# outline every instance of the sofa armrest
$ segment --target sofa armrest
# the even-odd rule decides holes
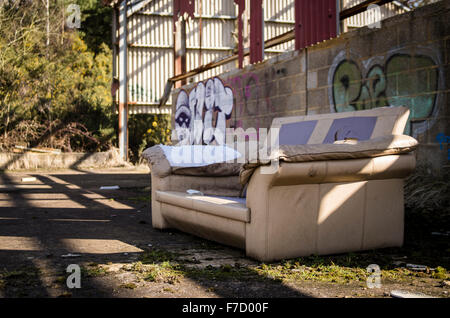
[[[325,211],[329,206],[321,204],[320,197],[327,189],[340,188],[342,193],[341,197],[349,198],[355,194],[348,202],[353,202],[359,198],[365,198],[363,194],[367,186],[371,197],[375,198],[379,193],[374,195],[373,188],[386,189],[387,193],[382,192],[386,199],[401,210],[403,199],[403,178],[409,175],[415,167],[415,157],[413,153],[347,160],[335,160],[291,163],[281,162],[275,174],[264,174],[261,167],[256,168],[248,183],[246,205],[251,210],[251,222],[246,225],[246,251],[248,256],[265,261],[271,261],[286,253],[285,256],[308,255],[323,251],[315,245],[318,225],[320,227],[319,211]],[[347,207],[354,214],[362,213],[364,209]],[[339,232],[344,231],[343,220],[339,225]],[[397,214],[393,213],[393,218],[397,219]]]
[[[172,173],[172,169],[170,163],[167,159],[162,148],[156,145],[146,149],[141,156],[147,160],[152,174],[160,178],[163,178],[168,176]]]

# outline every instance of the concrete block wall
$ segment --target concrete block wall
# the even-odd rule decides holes
[[[300,51],[284,53],[256,65],[251,65],[241,70],[237,69],[219,76],[221,85],[231,88],[233,103],[231,114],[224,116],[227,127],[258,128],[269,127],[274,117],[327,113],[358,110],[389,105],[394,106],[405,105],[410,108],[411,114],[405,133],[413,136],[419,140],[420,148],[417,152],[418,164],[426,166],[430,172],[438,174],[450,166],[448,145],[446,141],[450,140],[449,118],[450,86],[450,0],[444,0],[437,3],[381,21],[381,28],[362,28],[343,34],[338,37]],[[173,97],[174,103],[172,115],[173,128],[177,128],[177,97],[182,89],[189,95],[199,84],[192,83],[174,91]],[[212,127],[219,118],[218,114],[222,111],[220,106],[214,108]],[[206,80],[203,85],[208,86]]]

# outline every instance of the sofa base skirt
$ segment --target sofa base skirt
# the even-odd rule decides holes
[[[259,196],[248,196],[247,198],[252,214],[252,222],[247,225],[246,232],[246,250],[247,256],[264,261],[269,261],[314,255],[328,255],[390,247],[402,247],[404,234],[404,216],[403,179],[387,179],[353,182],[276,186],[271,188],[267,193],[268,201],[261,201]]]
[[[165,203],[161,203],[161,213],[167,223],[172,227],[187,233],[220,243],[242,249],[245,249],[245,237],[246,223],[236,220],[230,219],[177,206]]]

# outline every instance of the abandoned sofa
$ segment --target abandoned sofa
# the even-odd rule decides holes
[[[270,155],[271,162],[278,162],[275,171],[267,173],[270,163],[266,159],[244,164],[230,163],[219,163],[198,167],[181,167],[171,166],[160,146],[155,146],[146,150],[143,155],[149,162],[151,168],[152,190],[152,227],[160,229],[175,228],[208,239],[239,248],[245,249],[246,255],[261,261],[271,261],[315,254],[320,255],[398,246],[403,244],[404,223],[403,180],[416,168],[414,151],[418,144],[415,139],[403,134],[409,114],[407,107],[383,107],[363,111],[277,118],[273,120],[270,133],[278,134],[279,148]],[[190,189],[202,192],[197,194]]]

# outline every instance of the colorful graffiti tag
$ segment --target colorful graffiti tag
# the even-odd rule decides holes
[[[399,106],[404,105],[410,108],[410,115],[405,132],[409,134],[422,133],[426,123],[419,124],[435,116],[437,111],[437,101],[440,77],[438,64],[435,59],[428,55],[422,54],[413,55],[403,52],[395,52],[386,57],[378,56],[358,62],[358,57],[354,56],[349,57],[342,51],[336,58],[329,72],[330,102],[332,112],[340,112],[361,110],[385,106]],[[415,131],[412,131],[411,123],[415,124]]]
[[[177,97],[175,115],[175,129],[177,133],[178,140],[184,144],[210,144],[214,142],[219,145],[225,144],[226,122],[230,119],[233,108],[233,92],[231,88],[224,85],[220,78],[216,77],[207,80],[205,83],[199,82],[189,93],[182,89]]]
[[[447,146],[447,160],[450,160],[450,149],[448,146],[450,143],[450,136],[446,136],[444,133],[440,133],[436,136],[436,140],[439,144],[440,148],[440,150],[443,150],[444,148],[443,144],[446,144]]]

